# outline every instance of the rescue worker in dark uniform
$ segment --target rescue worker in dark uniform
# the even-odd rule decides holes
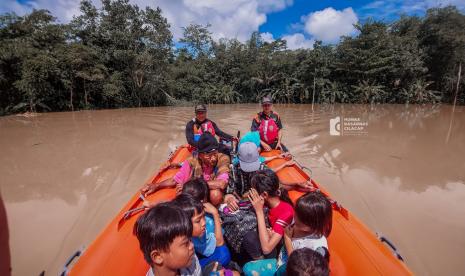
[[[222,131],[217,127],[216,123],[212,121],[207,118],[207,109],[205,105],[201,104],[195,107],[195,117],[186,124],[185,132],[187,141],[192,147],[197,148],[198,146],[197,144],[201,134],[207,131],[211,133],[214,136],[219,136],[220,140],[219,152],[229,155],[230,153],[230,148],[223,144],[222,141],[231,142],[236,138]]]
[[[251,131],[258,131],[260,134],[260,140],[261,148],[265,151],[269,151],[273,149],[280,149],[285,152],[289,151],[281,142],[281,133],[283,126],[280,117],[278,113],[272,110],[272,100],[270,96],[265,96],[262,100],[263,111],[258,113],[253,120],[251,127]]]

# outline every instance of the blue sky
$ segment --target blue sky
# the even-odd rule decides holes
[[[129,0],[140,7],[150,6],[154,7],[159,6],[170,24],[175,41],[182,35],[181,27],[186,26],[191,23],[205,24],[210,23],[214,39],[229,38],[236,38],[241,41],[247,40],[252,32],[259,31],[265,41],[271,41],[278,38],[286,39],[289,48],[293,49],[302,48],[311,48],[316,39],[321,40],[325,43],[337,43],[342,35],[355,35],[353,24],[372,18],[389,22],[399,18],[400,14],[417,15],[423,15],[428,8],[452,4],[465,12],[465,0],[322,0],[318,1],[312,0]],[[34,8],[39,9],[47,9],[62,22],[69,22],[75,15],[79,14],[79,0],[0,0],[0,13],[13,12],[22,15],[29,12]],[[96,6],[100,6],[100,0],[92,0]]]
[[[277,38],[293,31],[293,25],[301,21],[301,17],[313,12],[326,9],[325,8],[331,7],[337,10],[341,10],[346,8],[351,7],[355,10],[374,1],[358,0],[338,0],[340,1],[333,0],[317,1],[295,0],[292,6],[283,10],[269,14],[267,22],[260,27],[260,32],[272,32]]]

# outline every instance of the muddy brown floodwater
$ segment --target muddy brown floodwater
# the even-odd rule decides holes
[[[458,107],[453,115],[451,106],[421,106],[379,105],[373,107],[361,105],[315,106],[313,113],[310,105],[275,105],[275,109],[281,114],[285,129],[283,141],[302,164],[313,169],[315,179],[328,189],[336,199],[348,208],[373,230],[386,236],[397,245],[407,264],[417,275],[465,275],[465,123],[465,107]],[[47,275],[57,275],[68,257],[76,250],[89,244],[134,193],[156,170],[176,146],[185,143],[184,126],[193,116],[192,107],[159,107],[151,108],[40,114],[35,117],[11,116],[0,118],[0,183],[9,223],[13,275],[36,275],[45,270]],[[210,105],[208,114],[224,131],[234,134],[239,130],[243,133],[249,129],[252,116],[259,109],[259,105]],[[330,130],[330,119],[336,127]]]

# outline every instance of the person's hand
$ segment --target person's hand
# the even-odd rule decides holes
[[[239,209],[239,204],[238,206],[239,201],[235,196],[231,194],[227,194],[224,199],[225,203],[226,203],[230,210],[235,211]]]
[[[262,148],[263,146],[264,151],[270,151],[273,149],[270,147],[271,146],[265,143],[262,143]]]
[[[267,230],[268,236],[271,237],[274,231],[273,232],[272,228],[268,227]]]
[[[289,152],[286,152],[282,153],[278,156],[281,158],[283,158],[287,160],[291,160],[292,158],[291,154]]]
[[[287,167],[295,165],[295,162],[292,160],[287,161],[285,162],[285,166],[289,166]]]
[[[181,194],[182,193],[183,185],[178,183],[177,183],[175,187],[176,195],[177,196]]]
[[[218,209],[215,208],[211,203],[207,202],[205,203],[203,203],[205,212],[209,214],[214,215],[218,214]]]
[[[253,206],[256,212],[257,211],[263,210],[264,204],[264,198],[260,195],[258,193],[255,189],[252,188],[249,193],[248,197]]]
[[[158,186],[157,183],[147,183],[141,188],[140,193],[144,195],[144,197],[145,197],[153,193],[158,190]]]
[[[238,142],[239,141],[238,137],[232,137],[232,139],[234,142]]]
[[[154,202],[151,202],[147,200],[144,200],[143,203],[143,207],[144,205],[145,209],[148,209],[153,207],[158,203]]]
[[[294,225],[289,225],[289,226],[285,228],[284,238],[285,236],[285,238],[289,238],[289,239],[293,237],[294,227]]]
[[[299,183],[297,183],[297,186],[300,190],[305,191],[307,192],[312,190],[313,189],[313,185],[311,184],[310,180],[307,180],[307,181]]]
[[[218,270],[218,266],[219,264],[220,263],[216,262],[215,263],[211,272],[210,271],[210,276],[224,276],[224,269],[222,269]]]

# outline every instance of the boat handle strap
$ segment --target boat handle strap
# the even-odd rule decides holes
[[[79,257],[83,252],[83,250],[82,249],[78,249],[74,254],[70,256],[66,262],[62,271],[60,274],[60,276],[64,276],[68,275],[69,269],[70,264],[72,263],[74,259]]]
[[[394,254],[400,261],[404,262],[404,260],[402,256],[401,256],[397,250],[397,249],[393,243],[386,237],[378,233],[377,234],[380,241],[386,244],[390,247]]]

